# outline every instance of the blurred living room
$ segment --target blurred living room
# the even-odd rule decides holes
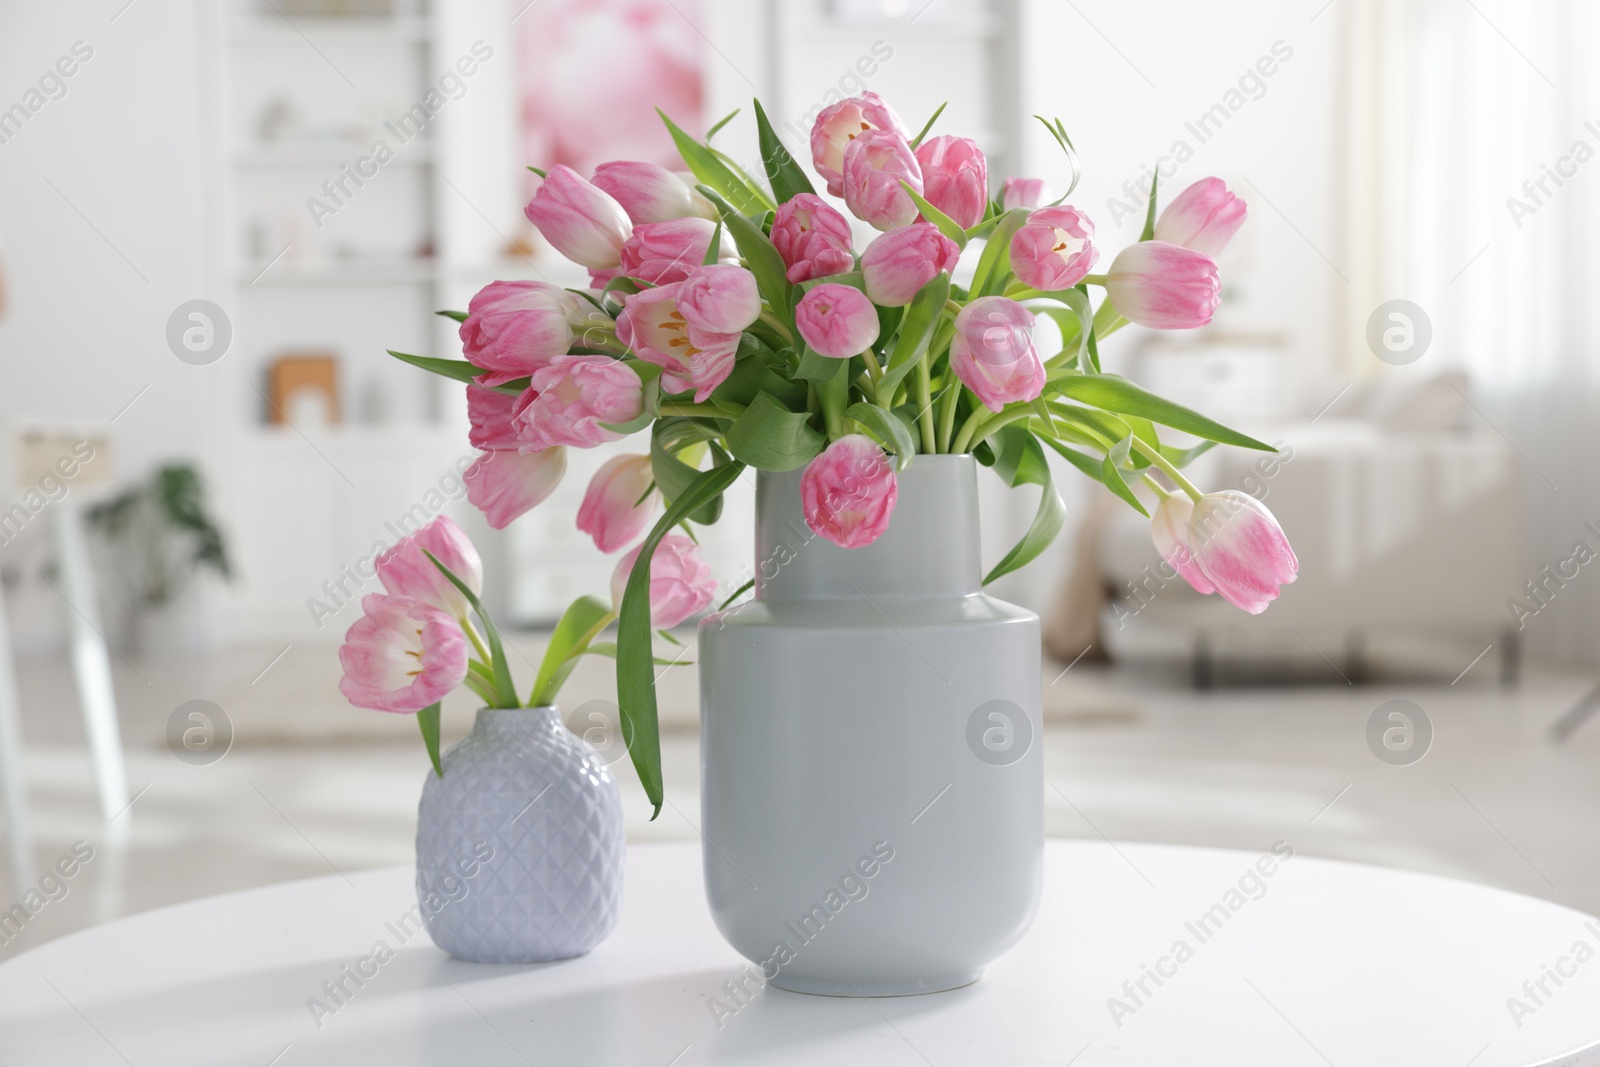
[[[1144,845],[1296,855],[1448,879],[1600,915],[1600,549],[1597,405],[1600,187],[1587,164],[1600,149],[1599,7],[1576,0],[1138,0],[5,0],[0,18],[0,811],[0,972],[132,915],[277,885],[421,865],[418,800],[439,755],[474,732],[475,709],[551,705],[615,781],[630,874],[621,930],[657,845],[738,868],[737,813],[711,811],[746,774],[770,777],[778,812],[813,740],[792,722],[740,772],[710,769],[757,736],[720,718],[747,680],[805,719],[809,676],[832,673],[844,704],[873,667],[799,663],[704,616],[803,592],[765,570],[778,486],[799,483],[811,532],[855,552],[883,499],[819,518],[810,492],[836,448],[864,446],[925,540],[963,540],[963,518],[920,509],[914,477],[974,452],[984,594],[1040,619],[1020,657],[1036,709],[1042,837],[1121,863],[1129,896],[1147,892]],[[45,1026],[0,1025],[4,1063],[271,1063],[322,1062],[299,990],[295,1031],[259,1051],[168,1059],[135,1037],[138,999],[96,1014],[87,942],[38,994],[62,1057],[35,1060]],[[775,384],[751,398],[647,352],[646,302],[672,294],[684,346],[727,273],[756,279],[729,388],[759,372]],[[469,556],[477,623],[409,600],[379,565],[426,525]],[[986,292],[1027,320],[1019,335],[1039,382],[1019,395],[1009,361],[979,385],[959,367],[966,301]],[[476,658],[433,697],[372,696],[360,660],[385,610],[414,612],[417,693],[447,657]],[[493,283],[567,303],[555,363],[493,365]],[[481,1026],[486,1062],[712,1062],[711,1038],[663,1039],[659,1061],[611,1049],[529,1060],[507,1021],[443,992],[457,1024]],[[1138,251],[1159,247],[1204,263],[1205,313],[1180,323],[1158,293],[1136,314]],[[568,441],[533,419],[581,391],[562,360],[622,374],[644,406],[589,418]],[[820,708],[848,782],[899,775],[923,750]],[[912,217],[951,264],[887,298],[869,243]],[[862,592],[860,609],[945,681],[1013,653],[977,634],[950,656]],[[1238,559],[1189,565],[1182,517],[1217,499],[1256,518]],[[1022,1062],[948,1048],[874,1006],[849,1026],[883,1031],[883,1057],[792,1062]],[[658,247],[606,247],[584,204],[623,204],[622,226],[703,227],[686,276]],[[1564,1005],[1516,991],[1559,951],[1531,945],[1487,994],[1510,1041]],[[1283,1063],[1343,1061],[1264,978],[1252,1007],[1283,1032]],[[680,175],[684,220],[646,222],[632,175],[601,165],[634,159]],[[1120,1035],[1176,1009],[1179,992],[1105,1016],[1121,972],[1084,1009]],[[1210,197],[1232,216],[1221,239],[1172,243],[1183,212]],[[523,447],[496,452],[464,381],[479,399],[515,407]],[[1056,219],[1047,285],[1023,269],[1029,214]],[[1288,563],[1266,577],[1222,573],[1274,537]],[[652,582],[628,582],[639,537],[660,519]],[[886,144],[889,173],[922,178],[871,187],[866,148]],[[1174,1062],[1117,1057],[1086,1030],[1081,1063]],[[546,698],[502,702],[501,665]],[[855,300],[869,332],[832,352]],[[964,221],[961,193],[976,143],[980,188]],[[841,105],[859,126],[829,143]],[[408,1062],[461,1062],[439,1047]]]

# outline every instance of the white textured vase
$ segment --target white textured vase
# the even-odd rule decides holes
[[[899,497],[888,531],[870,546],[846,551],[813,535],[804,522],[799,496],[800,471],[758,476],[756,599],[701,621],[703,863],[710,909],[726,939],[780,988],[837,995],[889,995],[939,991],[969,983],[1025,933],[1039,904],[1043,848],[1040,641],[1037,616],[982,593],[974,459],[925,454],[899,475]]]
[[[420,801],[417,842],[417,894],[422,916],[434,943],[460,960],[491,963],[527,963],[567,958],[588,952],[610,932],[618,918],[622,894],[624,843],[623,813],[615,781],[598,753],[564,726],[554,708],[480,709],[470,734],[442,754],[443,777],[429,769]]]

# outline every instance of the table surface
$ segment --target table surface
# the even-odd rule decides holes
[[[726,991],[744,963],[718,936],[703,901],[698,845],[646,845],[629,848],[624,916],[611,938],[583,959],[533,966],[488,966],[453,961],[420,934],[403,940],[392,924],[414,904],[410,868],[392,868],[271,886],[136,915],[45,944],[0,966],[0,1062],[10,1067],[220,1067],[472,1065],[903,1065],[1073,1064],[1082,1067],[1187,1063],[1325,1067],[1578,1067],[1600,1061],[1600,920],[1533,898],[1446,879],[1295,855],[1261,876],[1256,853],[1110,842],[1051,841],[1046,848],[1044,907],[1028,937],[972,987],[928,996],[862,1000],[806,996],[769,988],[741,1001]],[[336,1010],[313,1012],[312,998],[383,942],[393,954]]]

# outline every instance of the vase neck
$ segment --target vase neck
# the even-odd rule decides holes
[[[553,705],[533,708],[479,708],[474,722],[473,733],[503,737],[519,737],[547,731],[560,725],[558,710]]]
[[[805,522],[800,497],[801,470],[777,473],[760,471],[757,484],[756,557],[756,598],[765,602],[857,598],[967,596],[981,591],[981,581],[975,461],[968,455],[920,455],[897,477],[898,497],[888,528],[872,545],[844,550],[813,533]]]

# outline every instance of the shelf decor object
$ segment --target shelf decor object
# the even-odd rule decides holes
[[[618,921],[623,876],[623,815],[616,784],[601,753],[562,725],[554,701],[581,656],[614,653],[615,645],[595,640],[617,616],[609,605],[591,596],[576,599],[557,625],[526,702],[519,696],[498,630],[479,600],[483,585],[482,561],[474,545],[450,518],[442,515],[377,558],[375,567],[385,593],[368,595],[340,650],[343,695],[358,707],[416,715],[432,764],[419,802],[416,885],[419,914],[435,944],[459,959],[487,963],[536,963],[583,955],[605,938]],[[443,698],[463,684],[483,701],[470,734],[441,754],[439,744]]]
[[[589,289],[497,281],[457,312],[465,361],[392,354],[411,364],[465,383],[478,462],[466,472],[470,500],[499,528],[539,504],[559,477],[566,451],[638,435],[643,451],[611,460],[594,476],[576,520],[603,553],[629,550],[616,575],[618,703],[633,765],[658,814],[663,801],[652,643],[665,597],[677,622],[710,607],[687,530],[717,521],[728,489],[755,481],[755,562],[699,623],[704,861],[710,909],[726,939],[780,988],[843,995],[917,994],[967,984],[1024,934],[1038,905],[1042,860],[1039,631],[1035,615],[987,596],[983,586],[1037,558],[1064,523],[1050,452],[1145,514],[1171,575],[1259,614],[1299,566],[1280,526],[1253,496],[1199,490],[1181,468],[1216,443],[1272,452],[1272,447],[1100,369],[1099,345],[1126,325],[1185,330],[1209,323],[1221,297],[1215,255],[1245,220],[1246,205],[1214,177],[1189,186],[1160,213],[1153,182],[1142,236],[1103,266],[1092,219],[1032,179],[993,184],[974,140],[933,132],[942,108],[915,134],[872,92],[825,107],[809,133],[809,174],[754,105],[764,175],[749,175],[710,139],[696,139],[662,115],[691,179],[651,162],[602,162],[588,178],[561,164],[546,171],[525,212],[554,248],[590,272]],[[1040,493],[1031,528],[985,575],[979,567],[977,468]],[[879,233],[859,250],[837,203]],[[1073,166],[1077,156],[1061,122],[1042,120]]]

